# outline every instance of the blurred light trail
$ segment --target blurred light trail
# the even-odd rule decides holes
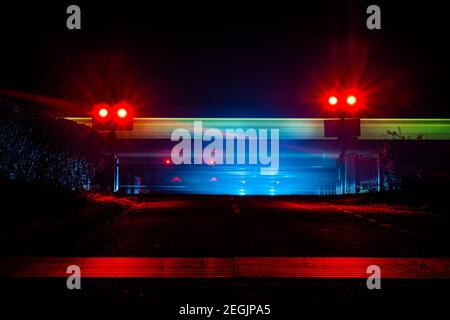
[[[169,200],[147,201],[140,201],[136,199],[115,197],[116,196],[98,194],[94,193],[90,193],[86,195],[91,201],[101,203],[115,204],[124,207],[135,210],[148,209],[164,209],[183,208],[193,203],[191,201],[175,200]],[[141,188],[146,186],[139,185]]]
[[[134,125],[134,130],[127,132],[118,132],[118,138],[129,139],[166,139],[170,140],[170,135],[174,129],[181,128],[192,130],[193,122],[201,120],[205,130],[208,128],[216,128],[222,130],[226,129],[247,128],[280,128],[280,140],[292,139],[309,140],[324,139],[323,118],[135,118]],[[380,118],[364,119],[361,119],[361,135],[360,140],[384,140],[388,138],[387,131],[394,131],[398,132],[399,128],[404,136],[414,140],[419,135],[425,134],[427,140],[450,140],[450,119],[414,119],[398,118],[386,119]],[[75,121],[81,124],[91,126],[91,118],[79,117],[68,117],[67,119]],[[326,138],[332,140],[335,138]]]
[[[231,278],[260,277],[279,278],[368,278],[367,267],[371,265],[380,266],[383,279],[450,279],[450,258],[422,258],[348,257],[247,257],[213,258],[164,258],[142,257],[26,257],[22,258],[1,258],[0,263],[0,277],[60,277],[67,278],[66,268],[70,265],[80,266],[83,278]]]
[[[22,92],[16,90],[8,89],[0,89],[0,95],[5,95],[3,96],[11,97],[16,99],[23,100],[38,104],[42,106],[45,106],[47,111],[48,107],[55,108],[55,112],[59,113],[63,113],[65,114],[79,112],[80,107],[78,103],[73,102],[58,98],[44,96],[30,93]]]
[[[373,204],[368,205],[358,204],[333,204],[310,201],[303,201],[299,202],[295,201],[274,201],[270,202],[260,201],[255,203],[255,206],[259,206],[267,208],[284,209],[300,212],[318,211],[325,212],[332,212],[336,210],[344,212],[363,212],[366,214],[372,214],[377,215],[381,214],[390,215],[428,215],[428,212],[424,211],[414,210],[405,205],[389,205],[384,203],[380,204]]]
[[[246,196],[253,195],[289,195],[296,194],[323,195],[336,194],[337,161],[339,145],[334,138],[324,138],[323,118],[308,119],[220,118],[136,118],[133,131],[118,131],[117,151],[120,158],[120,168],[119,189],[128,194],[153,193],[225,194]],[[172,147],[176,144],[170,140],[173,130],[182,128],[191,132],[195,120],[202,120],[203,129],[212,128],[224,131],[228,129],[278,129],[280,137],[279,146],[279,170],[275,176],[261,176],[258,166],[246,164],[223,165],[212,163],[201,165],[180,164],[175,166],[170,160]],[[388,139],[387,131],[401,132],[401,134],[412,139],[424,134],[426,140],[450,140],[450,119],[361,119],[362,135],[356,147],[352,151],[372,152],[371,157],[365,156],[375,167],[379,141]],[[90,118],[68,118],[83,124],[90,125]],[[370,184],[378,183],[378,176],[371,176]],[[211,181],[211,177],[216,177],[217,181]]]

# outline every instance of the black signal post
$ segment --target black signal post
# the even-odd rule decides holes
[[[338,171],[340,182],[340,193],[343,194],[347,193],[346,186],[346,171],[345,158],[348,139],[358,137],[360,136],[360,118],[345,118],[348,113],[347,108],[343,108],[341,104],[339,104],[339,99],[335,96],[331,96],[328,100],[329,105],[333,107],[338,107],[337,111],[339,115],[339,119],[328,119],[324,120],[324,136],[337,138],[340,144],[341,150],[338,160]],[[346,99],[346,107],[354,107],[357,101],[355,96],[349,95]]]
[[[93,128],[106,133],[107,147],[106,153],[103,154],[106,171],[106,189],[115,192],[119,192],[119,158],[116,149],[116,131],[129,131],[133,130],[134,119],[131,107],[127,104],[122,102],[112,106],[104,103],[96,106],[93,113],[92,120],[92,126]]]

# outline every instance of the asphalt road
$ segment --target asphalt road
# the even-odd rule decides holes
[[[4,256],[126,256],[149,257],[285,257],[302,257],[306,256],[327,257],[450,257],[450,235],[448,231],[450,220],[448,215],[430,212],[423,209],[391,204],[369,204],[295,197],[227,197],[221,196],[169,197],[144,199],[101,196],[93,196],[88,204],[75,204],[69,213],[63,206],[49,213],[38,209],[23,216],[21,212],[8,211],[0,236],[0,249]]]
[[[155,303],[170,318],[175,318],[178,306],[188,302],[218,304],[237,302],[272,303],[279,314],[294,311],[298,305],[317,307],[324,303],[343,305],[357,303],[409,303],[413,301],[438,303],[447,300],[450,274],[449,215],[403,205],[334,200],[329,198],[282,197],[170,196],[140,198],[88,195],[88,200],[65,203],[42,212],[42,204],[24,203],[19,209],[29,208],[25,216],[14,210],[5,213],[0,236],[0,281],[3,288],[8,288],[9,298],[24,301],[39,298],[46,301],[81,302],[112,301],[124,303]],[[367,290],[365,267],[371,260],[386,266],[381,293]],[[65,266],[72,263],[81,265],[85,276],[82,293],[75,293],[65,288]]]

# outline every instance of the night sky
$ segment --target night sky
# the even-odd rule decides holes
[[[33,4],[0,4],[0,89],[39,96],[62,99],[72,107],[48,108],[63,115],[86,115],[95,102],[129,100],[135,105],[139,116],[172,117],[317,117],[327,115],[320,104],[320,97],[329,89],[354,87],[367,97],[367,107],[361,112],[363,117],[449,117],[448,102],[443,98],[447,87],[443,69],[448,65],[446,46],[450,37],[445,27],[444,8],[429,1],[416,5],[411,1],[368,2],[364,1],[316,1],[310,3],[274,1],[269,3],[244,1],[177,2],[173,1],[123,1],[119,3],[90,1],[50,2],[37,1]],[[82,12],[82,30],[75,31],[66,29],[66,7],[71,4],[79,4]],[[370,4],[379,4],[382,14],[382,30],[366,29],[366,7]]]

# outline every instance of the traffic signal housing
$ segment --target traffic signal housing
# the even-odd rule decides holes
[[[352,93],[348,94],[337,94],[333,93],[326,96],[325,107],[328,111],[342,113],[348,113],[352,114],[359,111],[360,107],[360,102],[357,95]]]
[[[129,103],[124,102],[120,102],[116,104],[111,106],[111,105],[104,103],[97,104],[94,108],[92,116],[92,127],[97,130],[122,131],[129,131],[133,130],[133,125],[134,121],[132,108]]]

